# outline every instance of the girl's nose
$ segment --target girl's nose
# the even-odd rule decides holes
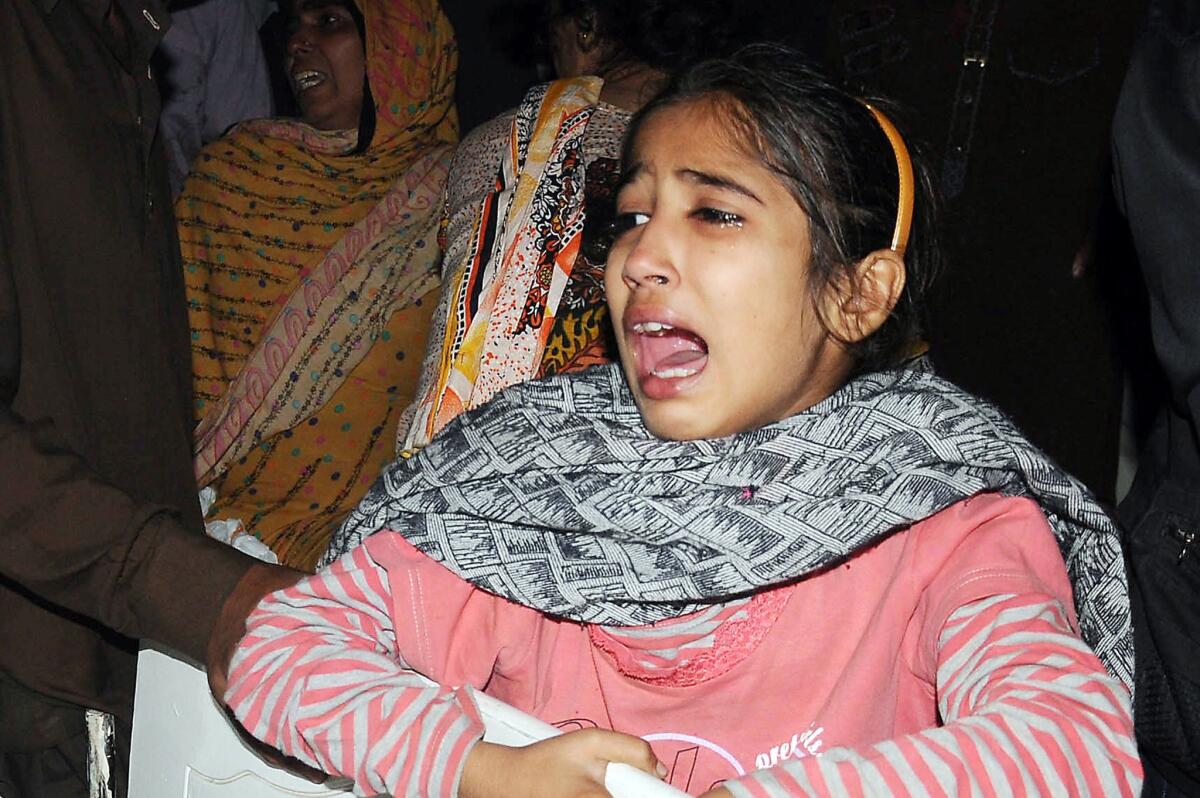
[[[670,255],[667,238],[664,234],[663,225],[656,225],[653,218],[631,233],[636,238],[622,266],[622,278],[630,290],[655,286],[669,286],[679,284],[679,274]]]

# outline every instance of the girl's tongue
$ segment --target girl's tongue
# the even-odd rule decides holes
[[[667,327],[663,325],[639,325],[635,335],[638,371],[643,378],[652,376],[661,379],[675,379],[693,376],[704,369],[708,358],[707,346],[702,338],[686,330]]]

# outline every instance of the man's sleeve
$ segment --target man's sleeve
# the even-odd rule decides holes
[[[13,581],[47,601],[92,618],[129,637],[156,639],[200,661],[223,601],[252,561],[218,542],[186,530],[168,508],[140,503],[93,474],[63,443],[50,425],[26,425],[5,406],[0,407],[0,552],[0,576]]]
[[[0,578],[15,582],[44,600],[92,618],[130,637],[155,639],[200,660],[225,597],[252,561],[234,550],[185,528],[167,507],[140,503],[93,473],[50,423],[27,424],[12,408],[20,377],[19,309],[8,250],[0,236]]]

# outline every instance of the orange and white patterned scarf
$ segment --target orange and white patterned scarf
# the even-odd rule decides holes
[[[599,78],[585,77],[558,81],[532,89],[519,106],[493,191],[483,200],[476,215],[472,239],[463,263],[445,264],[444,273],[450,298],[443,327],[433,330],[432,341],[441,341],[436,378],[421,387],[407,437],[399,442],[402,449],[417,448],[427,443],[444,425],[465,410],[481,405],[502,389],[536,376],[565,288],[581,246],[585,181],[583,138],[603,84]]]

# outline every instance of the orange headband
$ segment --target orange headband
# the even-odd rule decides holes
[[[899,131],[885,114],[864,100],[863,104],[872,114],[884,132],[894,151],[899,177],[898,207],[896,223],[890,248],[902,257],[908,242],[912,224],[915,195],[915,183],[913,167],[908,150]]]

